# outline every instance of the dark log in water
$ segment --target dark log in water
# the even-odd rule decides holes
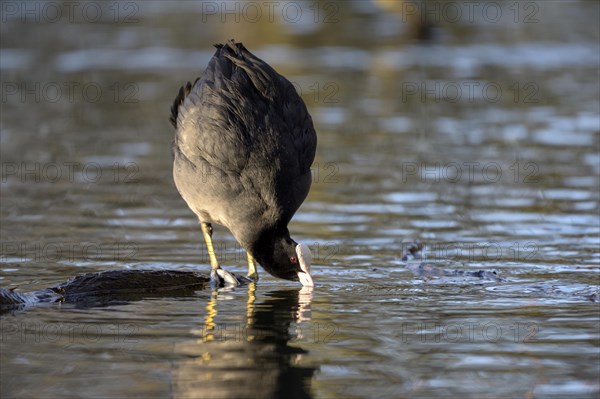
[[[62,302],[72,303],[77,302],[100,303],[108,301],[126,301],[139,299],[150,296],[191,295],[197,290],[204,289],[209,283],[209,276],[205,274],[187,271],[135,270],[117,270],[95,273],[88,273],[74,277],[68,281],[52,287],[32,292],[26,293],[0,288],[0,309],[20,308],[41,303]]]

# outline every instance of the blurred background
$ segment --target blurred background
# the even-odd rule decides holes
[[[181,85],[200,76],[214,51],[213,45],[234,38],[293,82],[313,116],[319,141],[311,192],[289,227],[294,238],[312,246],[318,287],[311,298],[301,297],[296,286],[262,274],[255,296],[259,303],[251,330],[263,336],[251,346],[247,335],[223,335],[214,342],[206,339],[203,327],[212,296],[204,291],[193,298],[145,301],[92,309],[44,308],[2,317],[1,397],[44,397],[69,396],[122,397],[135,393],[151,397],[265,397],[296,393],[296,397],[454,397],[593,398],[599,394],[598,340],[600,123],[599,72],[600,3],[596,1],[297,1],[4,1],[0,4],[1,132],[0,287],[28,290],[43,288],[83,272],[130,268],[208,270],[208,258],[196,219],[175,190],[171,175],[173,130],[168,120],[170,106]],[[425,243],[424,260],[450,271],[495,271],[502,280],[447,276],[426,276],[400,259],[407,244],[416,238]],[[219,296],[218,328],[249,327],[246,289]],[[227,231],[215,230],[219,260],[230,270],[244,272],[245,255]],[[310,318],[291,315],[308,306],[313,309]]]

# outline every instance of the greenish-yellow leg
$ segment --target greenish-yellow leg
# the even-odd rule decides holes
[[[212,239],[212,227],[210,223],[201,222],[201,227],[206,243],[211,265],[210,282],[212,287],[215,289],[223,285],[232,286],[238,286],[239,282],[234,275],[222,269],[217,260]]]
[[[254,281],[258,281],[259,277],[257,272],[256,263],[256,262],[250,253],[247,252],[248,264],[248,273],[247,277],[252,280]]]
[[[206,243],[212,270],[214,271],[220,268],[216,256],[212,240],[212,226],[210,223],[206,223],[202,222],[201,225],[202,232]]]

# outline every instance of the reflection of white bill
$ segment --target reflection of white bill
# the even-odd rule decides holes
[[[298,309],[296,313],[295,321],[299,323],[305,321],[310,321],[311,317],[311,304],[313,296],[313,287],[309,286],[303,286],[299,292],[298,301]]]

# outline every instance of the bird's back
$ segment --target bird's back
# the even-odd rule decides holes
[[[270,224],[287,224],[308,193],[311,181],[310,168],[315,155],[316,137],[312,122],[304,103],[290,82],[276,72],[267,64],[246,50],[242,44],[231,41],[219,46],[201,78],[181,88],[172,108],[171,121],[177,129],[174,142],[174,178],[179,191],[188,204],[204,221],[220,223],[228,227],[240,242],[247,240],[241,230],[266,228]]]

